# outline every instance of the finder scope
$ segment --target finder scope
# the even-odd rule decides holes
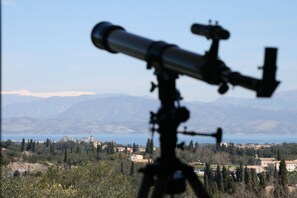
[[[225,40],[229,38],[230,34],[227,30],[223,29],[221,26],[215,25],[205,25],[194,23],[191,27],[191,33],[199,35],[204,36],[209,39]]]

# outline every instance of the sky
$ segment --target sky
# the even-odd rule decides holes
[[[1,64],[2,74],[2,91],[28,90],[34,92],[52,92],[75,91],[102,93],[121,93],[156,97],[156,93],[149,93],[150,81],[156,81],[152,70],[147,70],[145,62],[136,59],[122,54],[112,54],[98,49],[92,44],[90,36],[92,28],[101,21],[107,21],[123,27],[129,32],[154,40],[161,40],[175,44],[184,49],[200,54],[209,49],[211,42],[203,37],[194,35],[190,32],[190,28],[193,23],[208,23],[208,20],[219,21],[220,25],[230,31],[231,37],[220,44],[219,55],[228,67],[245,75],[260,78],[263,73],[256,68],[264,63],[264,47],[278,47],[277,67],[278,65],[277,78],[281,83],[276,92],[287,90],[297,89],[297,57],[295,49],[297,45],[297,2],[293,0],[281,1],[272,0],[252,1],[199,1],[193,0],[184,1],[162,0],[138,1],[134,0],[118,1],[112,0],[106,1],[86,0],[88,1],[68,0],[1,0],[2,12],[2,39],[1,46],[2,60]],[[212,101],[220,97],[217,91],[217,87],[189,77],[183,76],[177,80],[178,88],[185,99],[189,101]],[[255,98],[255,93],[237,86],[222,97],[229,96]]]

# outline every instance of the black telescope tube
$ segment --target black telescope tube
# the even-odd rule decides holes
[[[260,90],[266,90],[267,84],[266,86],[265,81],[246,76],[244,76],[237,72],[233,72],[221,61],[219,59],[209,60],[207,56],[200,55],[180,48],[175,45],[171,45],[164,42],[155,41],[136,35],[126,32],[124,28],[112,24],[108,22],[101,22],[94,27],[91,34],[92,41],[96,47],[106,50],[112,53],[122,53],[145,61],[149,63],[152,54],[150,54],[153,47],[153,57],[158,60],[154,60],[152,65],[157,69],[165,69],[172,72],[189,76],[206,82],[210,84],[220,85],[228,82],[234,85],[239,85],[248,89],[256,91],[258,96],[270,97],[276,86],[270,90],[268,94]],[[223,31],[226,31],[220,28],[214,30],[219,32],[219,36],[226,38],[230,35]],[[214,31],[211,29],[207,29],[206,26],[202,26],[208,31]],[[157,61],[158,66],[154,65]]]
[[[147,61],[146,59],[149,48],[155,41],[136,35],[126,32],[123,28],[119,26],[115,26],[108,22],[101,22],[94,27],[91,34],[92,41],[96,47],[106,50],[113,53],[117,53],[118,52],[129,55],[136,58]],[[206,78],[203,74],[203,70],[207,67],[207,60],[201,55],[197,54],[181,49],[177,46],[171,46],[166,49],[163,53],[161,59],[163,67],[171,71],[186,75],[202,80],[206,80]]]

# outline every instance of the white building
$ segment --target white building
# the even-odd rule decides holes
[[[278,161],[274,158],[258,158],[256,157],[255,161],[255,165],[263,167],[263,171],[266,171],[268,168],[273,169],[279,170],[280,162],[281,161]],[[285,160],[286,166],[287,171],[292,172],[297,170],[297,160],[287,160],[286,162]]]

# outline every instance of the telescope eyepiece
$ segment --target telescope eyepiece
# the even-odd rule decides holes
[[[220,40],[227,40],[230,36],[230,32],[224,29],[220,26],[216,25],[205,25],[194,23],[191,27],[191,31],[194,35],[195,34],[206,37],[207,39]]]
[[[125,29],[120,26],[117,26],[112,24],[108,22],[100,22],[94,27],[91,33],[91,38],[94,45],[99,48],[102,49],[106,50],[112,53],[118,53],[109,47],[107,39],[110,33],[116,30],[123,30]]]

